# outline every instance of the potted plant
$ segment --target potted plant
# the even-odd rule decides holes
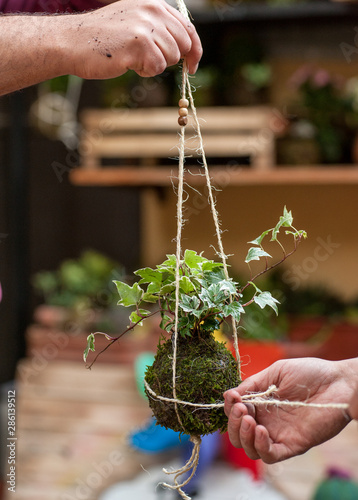
[[[294,127],[295,131],[302,130],[306,134],[305,139],[313,136],[318,147],[321,163],[351,163],[356,132],[358,116],[354,93],[349,85],[345,87],[342,83],[342,78],[329,74],[325,69],[306,66],[298,69],[291,79],[291,83],[298,92],[299,100],[296,114],[299,120]],[[310,135],[306,135],[310,125],[311,129]]]
[[[126,326],[126,319],[123,313],[116,305],[114,279],[123,279],[125,275],[123,267],[114,260],[95,250],[89,249],[82,252],[78,258],[64,260],[55,271],[40,271],[33,278],[34,289],[42,296],[43,303],[36,307],[34,314],[34,323],[28,327],[26,334],[28,357],[41,359],[44,363],[54,359],[78,361],[82,350],[84,340],[90,332],[101,328],[115,334]],[[113,350],[111,355],[103,359],[107,362],[132,362],[138,351],[138,346],[133,338],[128,338],[121,344],[121,349]],[[142,342],[148,342],[151,347],[154,341],[146,338]],[[105,339],[98,340],[104,347],[106,343]]]
[[[33,280],[34,289],[42,296],[45,303],[35,310],[35,319],[50,326],[54,325],[65,327],[67,322],[75,322],[80,328],[91,329],[104,321],[104,313],[116,304],[110,289],[113,278],[123,278],[124,270],[119,264],[96,250],[89,249],[82,252],[77,259],[65,259],[55,271],[42,271],[34,275]]]
[[[292,214],[285,209],[276,226],[263,232],[258,238],[250,242],[253,246],[249,250],[245,261],[249,266],[252,261],[264,260],[265,266],[243,285],[228,277],[223,264],[206,258],[192,250],[186,250],[178,268],[175,255],[169,255],[165,261],[154,269],[147,267],[134,272],[140,279],[131,286],[121,281],[115,281],[119,295],[119,305],[134,308],[129,317],[129,327],[117,338],[102,333],[112,345],[122,336],[158,313],[161,319],[160,326],[166,336],[160,340],[153,365],[148,368],[145,376],[146,388],[150,405],[158,423],[168,428],[194,436],[198,436],[226,429],[227,420],[221,406],[217,408],[192,408],[191,404],[200,405],[214,404],[221,400],[224,391],[239,384],[238,362],[224,345],[214,339],[213,334],[230,316],[237,324],[249,305],[254,304],[260,308],[270,307],[277,313],[277,301],[270,292],[260,290],[254,282],[258,277],[281,263],[294,252],[302,239],[306,237],[305,231],[294,229]],[[280,260],[270,265],[271,256],[262,245],[269,239],[281,247],[283,254]],[[176,348],[176,398],[189,404],[176,404],[173,400],[173,348]],[[293,238],[293,247],[288,253],[279,239],[281,227],[285,229],[286,237]],[[95,333],[88,336],[84,357],[85,362],[90,351],[95,351]],[[177,345],[173,342],[177,332]]]

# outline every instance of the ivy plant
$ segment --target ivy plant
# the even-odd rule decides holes
[[[249,242],[251,246],[248,251],[245,261],[249,266],[252,261],[265,261],[264,268],[243,285],[226,276],[223,263],[213,261],[192,250],[186,250],[179,267],[178,333],[183,337],[189,337],[193,335],[216,330],[230,316],[238,323],[247,305],[254,303],[260,308],[270,307],[278,314],[278,300],[273,297],[270,292],[261,290],[254,282],[257,277],[280,264],[295,252],[300,241],[307,236],[305,231],[294,229],[292,213],[285,208],[282,216],[274,227],[265,231],[255,239]],[[176,295],[176,255],[167,255],[166,260],[154,268],[144,267],[133,273],[140,279],[131,286],[124,281],[114,281],[119,295],[118,305],[131,308],[128,328],[117,337],[112,337],[101,332],[95,332],[104,335],[112,343],[144,321],[155,314],[160,314],[161,319],[160,327],[168,333],[174,332]],[[263,245],[268,240],[275,242],[281,247],[283,254],[279,261],[270,264],[271,255],[265,250]],[[95,351],[95,333],[88,335],[84,358],[86,362],[90,350]],[[293,239],[293,247],[288,253],[279,239],[284,228],[285,235]],[[250,290],[249,297],[243,293],[246,289]]]

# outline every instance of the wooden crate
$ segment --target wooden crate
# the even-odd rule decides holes
[[[162,177],[167,178],[174,165],[166,165],[156,166],[159,160],[174,158],[178,155],[178,136],[177,111],[175,107],[165,108],[119,109],[113,110],[86,110],[82,115],[83,131],[79,147],[81,158],[81,167],[73,170],[69,176],[74,184],[100,183],[103,176],[118,176],[118,184],[129,185],[160,185]],[[252,169],[261,171],[269,170],[275,165],[275,136],[277,117],[269,106],[257,107],[214,107],[202,108],[198,111],[204,142],[206,156],[220,159],[249,157]],[[194,130],[190,123],[194,120],[189,115],[189,122],[186,128],[186,154],[194,157],[198,156],[197,151],[199,143]]]
[[[129,447],[127,443],[127,436],[129,431],[144,424],[150,415],[150,411],[146,402],[138,393],[134,376],[133,367],[129,365],[96,364],[90,372],[80,363],[57,361],[50,362],[46,367],[29,377],[18,376],[16,390],[17,402],[17,433],[16,500],[67,500],[78,497],[80,492],[86,500],[95,500],[101,491],[115,482],[133,477],[141,471],[141,464],[146,465],[161,459],[140,454]],[[18,374],[24,374],[31,367],[31,359],[25,359],[19,363]],[[11,500],[13,493],[6,491],[5,500]]]

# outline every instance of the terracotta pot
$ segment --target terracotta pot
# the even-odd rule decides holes
[[[332,324],[325,317],[321,316],[292,316],[289,321],[289,328],[288,337],[290,341],[299,342],[303,342],[314,339],[312,337],[327,337],[332,331]]]
[[[34,363],[45,365],[52,361],[65,360],[83,362],[83,352],[87,343],[87,337],[90,332],[79,331],[76,334],[52,327],[47,327],[40,325],[31,325],[27,330],[26,334],[27,350],[27,356],[34,359]],[[129,333],[120,339],[98,357],[96,362],[103,363],[113,363],[132,364],[138,355],[144,351],[150,351],[155,352],[159,336],[156,330],[151,330],[144,334]],[[90,363],[98,353],[109,344],[105,337],[101,335],[97,335],[95,339],[96,353],[89,352],[88,363]]]
[[[269,366],[274,362],[285,357],[285,351],[282,345],[275,341],[253,341],[239,341],[239,349],[241,360],[242,375],[244,379],[257,373]]]
[[[331,360],[339,360],[346,359],[358,356],[358,324],[342,321],[337,323],[333,327],[332,334],[323,345],[320,351],[320,357]]]
[[[33,314],[34,321],[45,326],[50,327],[56,327],[65,323],[70,320],[70,313],[68,309],[63,307],[46,305],[47,304],[42,304],[36,308]]]

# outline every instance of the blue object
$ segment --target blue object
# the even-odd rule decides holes
[[[145,393],[144,382],[144,378],[147,367],[153,364],[155,358],[154,353],[150,352],[144,352],[139,354],[136,359],[134,365],[135,374],[137,386],[139,392],[144,398],[148,398]]]
[[[132,432],[129,436],[129,441],[130,445],[140,451],[148,453],[156,453],[168,450],[177,447],[189,440],[189,435],[180,435],[180,433],[164,427],[156,423],[156,420],[153,416],[149,421],[146,426],[139,430]],[[135,359],[135,371],[138,390],[143,397],[147,397],[144,390],[144,384],[143,382],[147,366],[152,364],[154,360],[154,354],[151,352],[143,352]]]
[[[156,420],[153,416],[148,423],[147,426],[140,430],[132,432],[129,436],[129,441],[130,445],[140,451],[147,453],[157,453],[171,449],[181,445],[190,439],[188,435],[180,435],[180,433],[156,424]]]

